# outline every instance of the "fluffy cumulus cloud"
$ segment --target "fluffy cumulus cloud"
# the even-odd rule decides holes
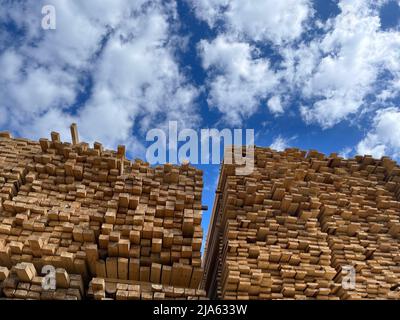
[[[292,84],[300,87],[304,100],[313,102],[301,106],[301,114],[306,122],[316,122],[325,128],[330,127],[345,119],[350,115],[359,113],[375,102],[369,95],[378,93],[381,102],[392,98],[397,94],[400,71],[400,32],[393,30],[385,31],[381,30],[380,19],[376,7],[377,3],[361,0],[339,2],[341,13],[336,17],[328,21],[324,28],[325,32],[322,36],[312,40],[309,44],[294,53],[288,51],[286,63],[292,66],[288,69],[288,73],[298,73],[293,77],[288,77],[293,81]]]
[[[399,98],[400,78],[400,32],[397,28],[387,29],[381,28],[380,8],[389,1],[355,0],[341,0],[337,2],[338,14],[325,20],[319,19],[313,1],[270,1],[188,0],[192,5],[198,18],[206,21],[217,34],[215,40],[202,41],[201,48],[204,69],[209,73],[208,82],[210,90],[209,104],[217,107],[226,120],[236,123],[253,115],[265,102],[268,109],[275,116],[285,112],[285,105],[280,97],[289,97],[289,101],[296,101],[291,106],[297,106],[300,115],[307,124],[315,123],[324,129],[332,127],[344,120],[353,119],[372,112],[381,106],[390,106],[395,98]],[[266,43],[280,59],[272,63],[270,54],[263,51]],[[238,62],[238,55],[248,68],[232,68]],[[260,81],[259,75],[265,75],[269,72],[269,80]],[[251,76],[243,75],[242,70],[251,70]]]
[[[276,115],[281,114],[284,112],[284,108],[283,106],[281,97],[279,95],[275,95],[269,99],[267,103],[268,108],[271,113]]]
[[[272,0],[244,0],[240,1],[226,0],[190,0],[195,10],[196,15],[201,19],[207,22],[211,27],[215,26],[217,22],[223,23],[230,33],[235,33],[245,38],[250,38],[256,41],[270,41],[276,44],[281,44],[285,42],[294,40],[302,34],[305,23],[312,14],[311,0],[282,0],[278,1]]]
[[[353,151],[353,148],[349,147],[347,147],[343,148],[339,153],[339,156],[345,158],[343,159],[348,159],[350,158]]]
[[[357,146],[357,152],[362,155],[367,154],[379,158],[384,155],[389,155],[399,159],[400,155],[400,109],[392,107],[380,110],[377,112],[373,122],[373,128]]]
[[[287,148],[289,147],[289,143],[291,139],[287,139],[279,135],[275,138],[270,146],[270,148],[275,150],[278,151],[283,151]]]
[[[209,105],[217,108],[224,115],[224,119],[233,124],[237,124],[257,110],[261,99],[265,99],[269,93],[277,85],[278,81],[277,75],[270,68],[269,59],[257,58],[258,53],[256,49],[249,44],[229,39],[223,36],[220,36],[210,42],[204,40],[199,44],[199,48],[202,58],[204,69],[209,71]]]
[[[110,147],[114,147],[118,143],[138,146],[133,131],[143,133],[151,127],[164,125],[168,119],[177,119],[182,123],[194,125],[199,119],[195,106],[197,91],[184,76],[175,57],[174,26],[176,22],[176,10],[174,2],[141,0],[132,2],[127,0],[93,1],[70,1],[56,0],[52,2],[56,10],[56,30],[42,30],[41,25],[41,9],[45,2],[31,0],[22,2],[0,1],[2,8],[0,15],[1,23],[17,28],[17,32],[11,28],[10,34],[3,30],[0,34],[0,67],[2,71],[0,77],[0,123],[19,134],[35,138],[48,135],[50,130],[57,130],[67,135],[64,139],[69,140],[68,127],[72,121],[77,121],[82,138],[88,141],[100,140]]]
[[[306,28],[306,21],[314,14],[309,0],[284,0],[280,1],[260,0],[231,1],[227,0],[202,0],[200,1],[190,1],[198,18],[207,22],[212,29],[221,30],[214,40],[203,40],[199,46],[204,68],[208,73],[207,84],[209,91],[209,105],[218,109],[221,113],[225,121],[232,125],[236,125],[244,121],[256,112],[260,106],[266,104],[271,113],[278,115],[284,112],[282,101],[276,94],[281,78],[281,74],[271,68],[271,62],[267,57],[263,57],[258,45],[266,42],[274,46],[282,46],[297,40]]]
[[[333,127],[344,120],[372,122],[369,132],[354,150],[379,156],[385,153],[398,154],[398,136],[389,138],[395,127],[393,119],[397,119],[400,87],[400,29],[396,27],[382,27],[380,8],[390,0],[339,0],[335,2],[338,10],[328,18],[322,18],[313,0],[186,0],[189,9],[210,28],[197,43],[186,32],[199,30],[179,26],[188,22],[179,13],[181,9],[174,0],[105,0],[100,2],[94,0],[76,1],[53,0],[57,18],[56,30],[42,30],[41,25],[43,0],[8,1],[0,0],[0,125],[2,129],[9,129],[20,135],[35,138],[47,136],[50,130],[60,130],[65,140],[69,139],[68,127],[72,121],[78,123],[82,140],[90,141],[99,140],[111,148],[120,143],[140,147],[138,140],[149,128],[160,127],[165,128],[168,120],[177,120],[186,127],[197,126],[201,121],[202,112],[196,106],[205,96],[208,107],[214,109],[228,125],[242,125],[255,114],[267,117],[298,115],[307,124],[317,124],[323,129]],[[191,61],[200,61],[205,73],[205,81],[196,88],[191,79],[200,78],[194,65],[182,66],[188,59],[180,60],[184,43],[197,48],[197,57],[190,57]],[[273,145],[281,148],[287,141],[279,135]]]

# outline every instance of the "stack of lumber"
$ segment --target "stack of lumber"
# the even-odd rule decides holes
[[[5,267],[0,267],[0,297],[11,299],[36,300],[81,300],[84,294],[84,285],[81,275],[68,274],[65,269],[60,268],[55,270],[53,278],[55,282],[55,288],[52,288],[50,285],[46,286],[46,280],[42,275],[41,277],[32,263],[18,263],[9,270]]]
[[[206,298],[206,293],[204,290],[178,287],[168,285],[156,284],[147,282],[115,280],[100,278],[93,278],[89,285],[89,289],[87,295],[90,298],[97,300],[161,300],[165,299],[172,300],[201,300]]]
[[[78,139],[77,127],[73,125],[71,129],[73,143],[62,142],[57,132],[51,132],[51,140],[41,138],[39,142],[22,139],[13,139],[9,133],[0,133],[0,265],[10,269],[21,262],[30,262],[39,270],[46,265],[63,268],[69,273],[81,275],[86,286],[93,277],[147,282],[186,289],[198,289],[203,275],[201,263],[201,249],[203,233],[201,226],[202,210],[201,197],[203,185],[202,172],[186,163],[180,166],[166,165],[154,167],[140,160],[131,161],[126,158],[124,146],[119,146],[117,151],[105,150],[100,143],[95,142],[93,148]]]
[[[377,160],[367,156],[346,160],[332,154],[328,157],[315,151],[306,152],[292,148],[280,153],[267,148],[255,147],[255,168],[251,175],[237,175],[235,169],[240,165],[222,164],[208,235],[204,260],[205,274],[203,285],[210,298],[233,299],[399,299],[400,265],[400,168],[388,158]],[[355,287],[346,286],[347,267],[354,268],[356,277]]]

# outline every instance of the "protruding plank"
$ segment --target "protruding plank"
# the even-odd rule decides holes
[[[125,258],[118,258],[118,278],[124,280],[128,280],[128,270],[129,260]]]
[[[8,276],[9,275],[9,271],[8,268],[0,266],[0,282],[5,280]]]
[[[32,280],[36,275],[36,270],[33,264],[31,263],[20,263],[15,266],[15,270],[20,281],[25,282],[31,282]]]
[[[129,262],[129,280],[139,281],[140,264],[139,259],[135,259],[131,258]]]
[[[117,149],[117,154],[118,158],[124,159],[125,158],[125,154],[126,150],[125,145],[119,145]]]
[[[69,288],[70,284],[70,279],[68,274],[65,269],[59,268],[57,269],[56,270],[56,282],[57,288],[62,288],[66,289]]]
[[[152,263],[151,270],[151,282],[154,283],[160,283],[162,264]]]
[[[70,127],[72,142],[73,145],[79,144],[79,138],[77,125],[76,123],[72,123]]]
[[[118,279],[118,267],[117,258],[111,257],[109,257],[106,259],[106,263],[107,277],[110,278],[114,279]]]
[[[11,133],[7,131],[1,131],[0,133],[0,137],[2,138],[6,138],[11,139],[12,137]]]
[[[51,138],[52,142],[61,142],[60,135],[58,132],[53,132],[55,131],[51,132]]]
[[[162,283],[164,285],[170,285],[171,280],[172,268],[171,266],[164,265],[162,268],[161,284]]]

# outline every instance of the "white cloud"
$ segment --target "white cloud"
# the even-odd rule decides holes
[[[343,159],[348,159],[350,157],[353,150],[353,148],[349,147],[347,147],[343,149],[339,152],[339,156],[345,158]]]
[[[284,109],[282,104],[281,97],[277,95],[275,95],[268,100],[267,104],[268,108],[271,113],[276,115],[281,114],[284,112]]]
[[[62,141],[70,140],[70,131],[69,126],[77,119],[67,114],[69,113],[64,113],[60,108],[54,107],[47,110],[39,117],[32,117],[35,124],[31,126],[29,125],[23,128],[18,128],[18,132],[22,131],[23,137],[31,138],[38,137],[48,137],[51,131],[56,131],[60,133]],[[16,122],[14,119],[13,126],[19,125],[20,122]],[[29,123],[29,120],[25,122]]]
[[[187,0],[194,9],[196,16],[200,19],[205,21],[212,27],[214,27],[217,20],[223,19],[223,13],[225,7],[229,5],[230,0],[191,0]]]
[[[397,159],[400,155],[400,109],[392,107],[380,110],[376,113],[373,124],[373,128],[357,146],[357,153],[362,155],[367,154],[379,158],[385,155],[390,155]]]
[[[40,10],[45,1],[28,0],[21,2],[1,0],[0,20],[10,20],[25,33],[17,36],[5,29],[0,31],[0,126],[33,138],[47,136],[50,130],[59,130],[69,138],[68,125],[73,121],[78,122],[82,138],[89,141],[100,140],[109,146],[114,146],[118,143],[137,144],[133,131],[142,133],[153,127],[165,127],[168,120],[178,120],[180,125],[195,126],[200,118],[194,102],[199,91],[189,82],[180,68],[176,55],[176,47],[188,41],[176,33],[176,10],[174,1],[120,0],[53,1],[57,11],[57,31],[43,31],[40,27]],[[216,39],[200,41],[198,51],[204,68],[207,72],[208,104],[222,113],[224,119],[231,124],[239,124],[256,113],[261,105],[266,106],[273,115],[283,114],[289,101],[298,101],[302,117],[308,123],[316,123],[326,129],[344,120],[379,107],[387,108],[400,93],[400,32],[394,29],[382,31],[377,7],[387,1],[358,0],[338,2],[342,13],[326,21],[312,21],[313,11],[309,0],[245,0],[240,2],[229,0],[189,0],[194,7],[196,15],[207,22],[217,33]],[[396,141],[385,140],[379,123],[389,123],[387,119],[377,115],[372,130],[358,146],[357,150],[379,154],[397,151]],[[274,61],[274,66],[261,49],[265,44],[282,56],[282,62]],[[93,84],[87,100],[81,105],[76,101],[85,89],[82,85],[90,78]],[[315,27],[319,30],[310,38],[302,38],[303,32]]]
[[[211,104],[221,103],[219,110],[227,114],[228,107],[224,105],[223,96],[232,107],[232,117],[225,117],[236,123],[239,119],[249,117],[258,110],[256,100],[269,99],[267,105],[272,113],[277,114],[283,111],[276,97],[270,98],[271,94],[283,96],[295,95],[299,101],[300,113],[305,123],[317,123],[323,128],[331,127],[353,115],[357,116],[378,107],[377,102],[386,105],[399,96],[400,80],[400,31],[393,29],[385,31],[381,28],[379,9],[387,0],[341,0],[337,2],[341,13],[325,21],[315,19],[311,1],[285,0],[281,1],[259,0],[232,1],[228,0],[188,0],[192,5],[198,18],[207,22],[218,34],[217,38],[210,42],[203,41],[203,60],[213,54],[210,46],[217,48],[222,39],[229,39],[230,43],[240,44],[241,49],[248,46],[254,54],[242,53],[248,66],[267,59],[258,48],[270,41],[274,52],[282,56],[282,62],[277,64],[278,70],[274,78],[281,82],[278,87],[271,86],[263,88],[254,83],[251,87],[247,78],[238,77],[233,81],[232,72],[225,71],[213,76],[210,88]],[[203,63],[206,70],[211,74],[231,64],[233,56],[219,50],[219,58],[210,67]],[[301,36],[308,30],[314,30],[306,38]],[[250,97],[251,104],[245,100]]]
[[[357,146],[357,153],[361,155],[370,155],[374,157],[375,158],[380,158],[387,152],[386,149],[385,145],[381,144],[381,143],[376,135],[372,134],[368,134],[366,138],[359,142]]]
[[[77,122],[82,139],[90,142],[98,139],[110,148],[120,143],[129,145],[138,143],[132,131],[144,133],[148,128],[164,125],[168,119],[176,119],[187,126],[195,126],[199,119],[194,101],[197,95],[197,89],[190,85],[180,69],[175,54],[175,44],[173,39],[177,37],[173,32],[176,15],[174,2],[138,0],[133,2],[128,0],[86,1],[70,1],[56,0],[51,3],[56,7],[57,29],[45,31],[40,28],[41,6],[46,2],[29,0],[23,3],[0,1],[3,9],[0,18],[9,20],[26,31],[20,42],[12,43],[0,56],[0,66],[3,71],[0,76],[0,113],[6,115],[8,128],[21,135],[36,138],[48,135],[50,130],[58,130],[66,133],[63,139],[69,140],[68,126],[73,121]],[[85,88],[81,86],[88,83],[91,78],[92,87],[88,97],[82,104],[78,98]],[[5,42],[9,34],[0,41]]]
[[[225,120],[233,124],[238,124],[256,111],[260,103],[260,99],[265,99],[272,90],[278,83],[278,77],[270,68],[268,59],[257,58],[258,53],[256,49],[247,43],[235,41],[222,36],[220,36],[211,42],[203,40],[200,42],[199,49],[202,58],[203,68],[209,71],[209,76],[208,81],[210,92],[208,101],[210,105],[216,107],[223,115]]]
[[[317,100],[310,105],[301,107],[301,113],[305,121],[309,123],[314,122],[325,128],[331,127],[345,119],[350,115],[358,113],[367,107],[369,94],[375,94],[382,89],[381,100],[391,98],[398,94],[395,84],[400,78],[400,32],[394,31],[381,31],[379,15],[369,1],[361,0],[354,1],[339,1],[341,12],[337,17],[329,21],[325,27],[326,33],[320,38],[313,39],[308,45],[302,47],[296,52],[290,49],[285,50],[287,70],[287,79],[293,86],[297,86],[305,99]],[[394,79],[390,80],[389,73]]]
[[[279,135],[275,138],[270,146],[270,148],[275,150],[278,151],[283,151],[287,148],[289,147],[289,143],[291,139],[287,139]]]
[[[263,41],[268,40],[278,44],[296,39],[302,34],[305,22],[312,14],[311,4],[309,0],[244,0],[240,1],[220,0],[189,0],[195,9],[196,15],[213,27],[218,20],[222,21],[229,30],[230,33],[236,33],[241,36],[248,37],[256,41]]]

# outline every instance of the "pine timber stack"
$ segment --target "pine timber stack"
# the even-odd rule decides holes
[[[93,278],[89,285],[89,289],[87,295],[90,298],[97,300],[161,300],[165,299],[172,300],[179,299],[198,300],[199,298],[204,299],[206,298],[206,291],[198,289],[173,287],[169,285],[155,284],[147,282],[137,282],[118,280],[99,278]]]
[[[63,268],[56,269],[55,280],[56,290],[45,290],[42,282],[46,282],[44,278],[38,275],[39,274],[32,263],[19,263],[11,268],[11,270],[5,267],[0,267],[0,298],[30,300],[81,300],[84,293],[84,286],[81,275],[70,275]]]
[[[236,164],[222,164],[206,246],[204,261],[205,275],[203,284],[210,298],[231,299],[400,299],[400,169],[395,162],[385,157],[377,161],[369,156],[360,156],[347,160],[332,154],[328,157],[315,151],[306,152],[295,149],[288,149],[283,152],[277,152],[270,149],[255,147],[255,170],[250,176],[235,175]],[[344,271],[346,266],[354,266],[356,273],[356,285],[353,289],[341,284],[344,277],[350,273]]]
[[[51,132],[51,141],[41,138],[39,142],[22,139],[13,139],[8,132],[0,132],[0,266],[10,269],[21,262],[32,263],[38,271],[45,265],[63,268],[70,274],[81,275],[87,290],[90,281],[95,277],[107,280],[121,280],[124,284],[137,282],[160,285],[174,291],[180,297],[204,297],[204,292],[198,291],[203,275],[201,260],[202,230],[201,226],[202,210],[201,197],[203,184],[201,171],[186,164],[175,166],[169,164],[152,168],[141,160],[130,161],[125,158],[125,146],[119,146],[117,151],[106,150],[97,141],[91,149],[87,143],[79,142],[76,125],[71,125],[72,143],[62,142],[58,133]],[[162,298],[163,294],[154,294],[154,298]],[[140,297],[148,298],[146,294]]]

